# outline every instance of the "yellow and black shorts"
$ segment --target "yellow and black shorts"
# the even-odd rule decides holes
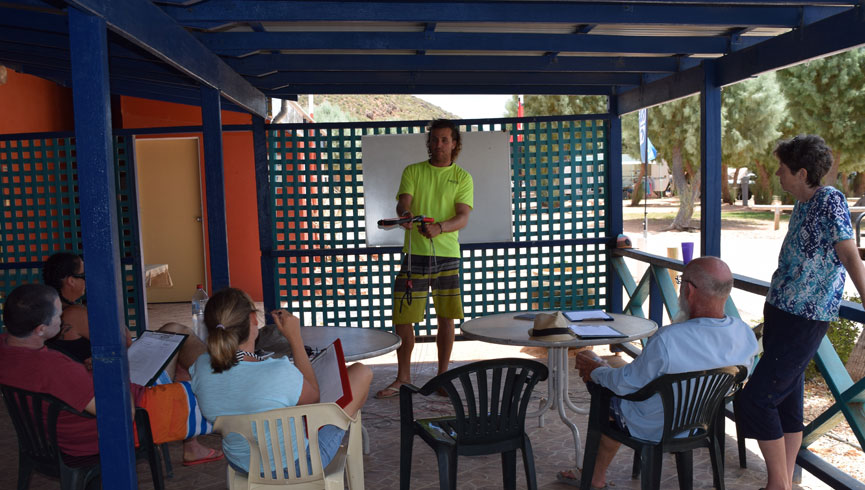
[[[460,277],[460,258],[411,255],[411,289],[408,286],[409,277],[406,257],[403,258],[401,269],[395,280],[394,294],[393,324],[398,325],[422,322],[425,313],[428,294],[431,288],[436,314],[440,318],[459,319],[464,318],[461,298]]]

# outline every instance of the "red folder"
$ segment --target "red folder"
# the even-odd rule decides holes
[[[345,408],[353,399],[349,382],[348,374],[340,339],[336,339],[333,343],[321,351],[311,362],[319,386],[320,402],[324,403],[331,402],[337,403],[340,407]]]

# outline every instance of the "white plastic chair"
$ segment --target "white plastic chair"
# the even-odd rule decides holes
[[[250,471],[248,475],[237,472],[228,465],[228,486],[230,490],[269,488],[281,486],[294,490],[317,489],[344,489],[344,473],[348,473],[348,488],[352,490],[362,490],[364,486],[363,459],[361,437],[361,415],[360,410],[352,420],[335,402],[291,407],[253,414],[217,417],[214,423],[214,430],[224,436],[230,433],[237,433],[244,437],[250,445]],[[333,425],[348,431],[347,439],[326,468],[322,468],[318,440],[314,435],[325,425]],[[295,460],[300,469],[300,476],[296,475]],[[298,448],[300,455],[294,455],[294,448]],[[288,468],[284,468],[283,461],[288,461]],[[284,436],[281,443],[280,435]]]

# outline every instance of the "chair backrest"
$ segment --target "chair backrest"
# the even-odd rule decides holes
[[[548,377],[548,369],[544,364],[528,359],[507,358],[474,362],[448,371],[433,378],[420,389],[420,394],[428,395],[440,388],[445,389],[455,410],[456,420],[453,428],[460,445],[487,444],[520,436],[524,433],[524,424],[527,407],[536,384]]]
[[[357,431],[356,437],[360,437],[360,426],[355,425],[357,418],[351,419],[336,403],[319,403],[283,408],[260,413],[217,417],[214,423],[214,431],[223,434],[236,433],[244,437],[250,446],[250,456],[248,481],[252,484],[285,485],[299,484],[324,480],[324,475],[317,437],[307,437],[318,434],[319,429],[326,425],[334,425],[344,430]]]
[[[19,457],[28,459],[35,463],[37,469],[41,472],[56,476],[60,476],[59,463],[60,453],[57,443],[56,425],[58,416],[61,410],[67,411],[74,414],[85,416],[57,398],[47,394],[33,392],[4,385],[0,385],[0,389],[18,438],[19,448]]]
[[[716,369],[664,375],[654,380],[636,393],[627,397],[638,398],[655,392],[660,395],[664,410],[664,430],[661,442],[665,445],[678,444],[687,444],[696,440],[705,438],[709,433],[709,429],[724,398],[731,390],[733,386],[741,381],[747,373],[747,368],[743,366],[731,366]]]

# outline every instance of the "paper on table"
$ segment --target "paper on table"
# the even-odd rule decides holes
[[[606,325],[584,325],[582,324],[578,325],[570,324],[569,329],[580,338],[606,338],[627,337],[617,330]]]
[[[321,351],[311,362],[319,387],[320,403],[335,402],[344,409],[353,398],[351,392],[340,339],[336,339],[333,343]]]
[[[157,378],[164,368],[186,339],[187,335],[167,332],[145,331],[129,348],[127,353],[129,365],[130,378],[131,382],[143,386],[148,386]]]
[[[605,312],[601,310],[587,310],[583,311],[570,311],[564,312],[565,317],[570,321],[577,322],[577,321],[594,320],[592,321],[601,320],[613,320],[613,318]]]

